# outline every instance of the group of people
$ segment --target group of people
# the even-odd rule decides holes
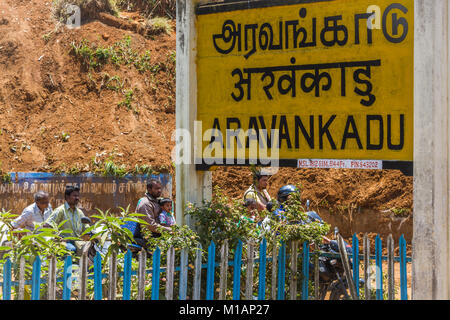
[[[89,240],[89,235],[82,235],[87,226],[83,221],[86,216],[78,205],[80,201],[80,190],[78,186],[69,185],[65,188],[63,204],[52,211],[49,194],[43,191],[38,191],[34,196],[34,203],[26,207],[20,216],[15,219],[12,223],[13,228],[33,230],[35,224],[58,225],[65,221],[61,229],[69,229],[71,233],[65,233],[64,237],[74,237],[82,239],[78,241],[66,240],[66,248],[79,254],[85,242]],[[139,199],[135,211],[142,215],[141,219],[145,221],[144,227],[148,229],[153,237],[159,237],[162,230],[170,231],[172,226],[176,224],[175,217],[172,211],[172,200],[168,198],[161,198],[162,190],[161,182],[156,179],[152,179],[147,182],[147,191],[143,197]],[[298,191],[296,187],[289,185],[282,187],[277,194],[277,199],[281,205],[273,211],[273,201],[267,190],[270,174],[261,170],[253,170],[253,183],[245,192],[243,198],[248,214],[245,218],[249,219],[253,222],[259,223],[263,221],[258,213],[264,210],[268,210],[276,216],[282,215],[282,204],[290,193]],[[145,247],[147,242],[142,232],[141,224],[136,224],[132,231],[136,244]]]
[[[34,230],[35,224],[54,225],[58,225],[65,221],[61,228],[71,231],[64,234],[64,237],[74,237],[82,239],[78,241],[70,240],[65,241],[67,249],[78,254],[80,253],[85,242],[89,240],[89,235],[82,235],[87,226],[82,219],[86,217],[82,209],[78,207],[80,200],[80,187],[69,185],[65,187],[64,198],[64,203],[52,211],[49,194],[41,190],[34,194],[34,203],[26,207],[20,215],[12,223],[13,229],[23,229]],[[160,235],[159,229],[168,230],[176,223],[175,218],[172,212],[172,200],[168,198],[160,198],[162,191],[162,186],[160,181],[156,179],[150,179],[147,184],[147,192],[138,202],[135,212],[143,215],[142,219],[148,223],[144,225],[152,232],[155,237]],[[143,237],[139,226],[134,235],[138,244]]]
[[[269,179],[272,175],[268,172],[265,172],[257,169],[253,171],[253,183],[245,192],[243,196],[244,200],[244,205],[247,209],[249,216],[248,218],[252,221],[257,223],[262,222],[262,217],[260,217],[258,213],[264,210],[271,212],[274,217],[282,217],[284,209],[283,204],[287,199],[291,193],[299,192],[298,188],[292,185],[286,185],[280,188],[277,194],[278,207],[274,208],[274,202],[267,189]]]

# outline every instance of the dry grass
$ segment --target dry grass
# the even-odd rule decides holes
[[[162,17],[157,17],[153,18],[147,19],[146,24],[147,31],[149,35],[157,35],[163,33],[170,34],[172,31],[171,21],[169,19]]]

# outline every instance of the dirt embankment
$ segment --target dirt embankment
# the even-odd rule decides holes
[[[171,167],[172,133],[175,128],[175,89],[174,54],[176,47],[176,33],[147,36],[137,26],[143,19],[138,12],[131,13],[123,12],[117,19],[111,16],[86,23],[76,29],[58,28],[51,16],[51,1],[31,0],[1,0],[0,8],[0,169],[4,171],[88,171],[95,155],[113,156],[114,162],[132,167],[144,164],[173,171]],[[274,198],[279,187],[285,184],[300,184],[304,198],[311,201],[312,209],[317,210],[333,227],[337,226],[346,237],[354,233],[374,232],[386,235],[392,232],[396,240],[403,232],[409,243],[412,237],[412,179],[394,171],[300,170],[284,168],[270,180],[269,192]],[[139,55],[148,50],[152,68],[141,73],[131,64],[118,67],[108,63],[98,69],[86,69],[70,52],[73,44],[78,45],[85,39],[94,47],[107,48],[122,40],[129,35],[131,51]],[[213,182],[234,198],[240,198],[251,182],[250,171],[245,168],[220,168],[213,172]],[[120,79],[120,89],[108,88],[107,79]],[[127,105],[126,94],[130,89],[133,94]]]
[[[131,30],[124,30],[96,21],[89,22],[76,29],[69,29],[64,26],[57,28],[55,22],[51,17],[51,3],[38,0],[24,1],[6,0],[0,2],[1,19],[0,24],[0,130],[1,169],[5,171],[48,171],[76,169],[84,171],[97,153],[115,154],[115,162],[130,165],[145,164],[157,167],[170,167],[171,133],[175,126],[175,78],[164,67],[168,68],[175,51],[175,34],[146,37]],[[131,49],[137,54],[150,53],[150,65],[159,67],[151,71],[140,72],[131,65],[116,67],[109,63],[99,70],[85,70],[70,52],[72,44],[80,44],[85,38],[91,46],[106,48],[122,40],[127,36],[131,36]],[[123,85],[122,90],[107,90],[104,83],[106,77],[119,79]],[[130,108],[118,104],[126,99],[125,90],[134,90]],[[122,20],[136,18],[132,16]]]

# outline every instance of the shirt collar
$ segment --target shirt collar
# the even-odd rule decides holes
[[[147,192],[146,195],[149,200],[155,202],[157,202],[157,199],[152,196]]]
[[[74,212],[78,209],[77,208],[76,206],[74,210],[72,210],[69,205],[65,200],[64,206],[66,211]]]

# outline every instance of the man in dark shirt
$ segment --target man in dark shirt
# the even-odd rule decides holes
[[[144,197],[139,200],[136,209],[136,213],[142,214],[146,215],[141,218],[149,224],[145,226],[152,232],[153,236],[159,236],[160,234],[157,229],[161,228],[171,232],[171,228],[159,224],[158,217],[162,210],[158,203],[157,198],[161,196],[162,191],[162,187],[160,181],[156,179],[151,179],[147,184],[147,192]]]

